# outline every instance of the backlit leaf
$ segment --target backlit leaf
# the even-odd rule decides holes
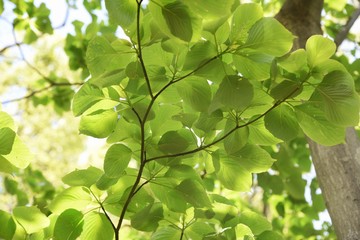
[[[252,49],[257,52],[266,54],[278,57],[282,56],[291,50],[293,42],[293,35],[282,25],[274,18],[263,18],[255,23],[250,29],[248,38],[245,44],[240,48],[248,48]]]
[[[313,67],[325,61],[331,57],[335,52],[336,50],[336,46],[334,42],[320,35],[314,35],[307,40],[306,45],[307,58],[309,66]]]
[[[258,235],[263,232],[267,230],[271,230],[272,228],[272,226],[270,222],[263,216],[255,212],[249,210],[241,212],[239,219],[239,222],[244,224],[249,227],[250,227],[251,231],[256,235]]]
[[[252,184],[252,177],[251,173],[244,168],[241,164],[241,162],[226,155],[222,155],[220,159],[218,164],[218,168],[216,174],[221,182],[225,188],[236,191],[248,191]]]
[[[194,77],[190,78],[187,78],[176,84],[176,88],[184,103],[189,105],[196,111],[203,112],[207,111],[211,101],[211,90],[207,80],[204,79],[199,77]]]
[[[177,229],[172,227],[164,227],[166,228],[161,228],[159,229],[151,235],[151,240],[163,240],[176,239],[180,239],[181,233],[182,232]]]
[[[29,234],[37,232],[50,225],[50,220],[36,207],[32,206],[32,207],[21,206],[19,207],[15,207],[13,210],[13,215],[17,222],[23,227],[27,234]]]
[[[295,116],[294,110],[290,106],[282,104],[265,115],[264,122],[265,120],[265,126],[274,136],[283,140],[288,141],[296,137],[299,131],[298,121]]]
[[[80,239],[87,240],[91,240],[95,239],[102,240],[109,240],[113,239],[114,235],[114,231],[109,221],[106,216],[102,213],[99,213],[94,211],[89,213],[84,216],[84,222],[82,234],[80,235]]]
[[[86,169],[76,170],[70,173],[69,173],[62,178],[62,181],[66,184],[70,186],[82,186],[89,187],[97,182],[97,181],[101,176],[103,173],[100,169],[90,166],[90,167]]]
[[[162,136],[158,144],[160,150],[166,153],[174,154],[182,152],[189,146],[187,139],[180,135],[178,132],[174,131],[169,131]]]
[[[249,106],[253,97],[253,89],[252,85],[249,81],[238,76],[226,76],[221,83],[217,92],[214,97],[214,101],[211,106],[223,106],[224,108],[228,108],[233,109],[237,111],[240,111],[244,109]]]
[[[345,138],[345,128],[336,125],[327,120],[324,113],[318,108],[310,104],[300,105],[295,107],[297,119],[299,120],[299,124],[305,134],[315,141],[323,145],[328,146],[343,143]]]
[[[335,71],[326,75],[321,83],[319,84],[310,100],[319,101],[320,99],[320,105],[324,111],[327,119],[331,122],[338,125],[345,126],[354,126],[358,124],[359,120],[359,98],[354,89],[354,83],[352,77],[348,73],[340,71]]]
[[[185,59],[184,70],[191,70],[196,68],[210,59],[217,55],[216,47],[209,41],[200,41],[193,46],[187,54]]]
[[[158,222],[163,219],[163,211],[162,204],[160,203],[155,203],[149,205],[133,215],[131,218],[131,226],[135,229],[142,231],[146,231],[148,232],[153,231],[159,226]]]
[[[263,11],[260,5],[258,4],[252,3],[250,4],[242,4],[234,11],[231,26],[231,33],[230,37],[231,41],[236,42],[245,42],[248,35],[248,32],[252,25],[261,18],[263,17]]]
[[[0,154],[5,155],[9,154],[11,152],[12,148],[15,138],[16,134],[11,128],[7,127],[2,127],[4,128],[0,128]]]
[[[76,240],[80,235],[83,229],[83,217],[84,217],[82,213],[74,209],[68,209],[61,213],[57,219],[54,229],[54,239],[57,240],[67,239],[68,240]]]
[[[123,173],[123,172],[127,167],[130,161],[132,153],[131,149],[122,144],[113,144],[108,150],[105,156],[104,165],[104,170],[106,175],[110,177],[115,178],[119,177],[124,174]]]
[[[177,191],[181,192],[186,201],[188,202],[196,208],[209,207],[211,207],[211,204],[204,187],[199,183],[201,182],[191,179],[185,179],[175,188]]]
[[[79,129],[80,133],[97,138],[104,138],[109,136],[113,131],[115,129],[118,118],[118,114],[112,110],[107,110],[109,111],[103,111],[95,112],[89,115],[84,115],[81,117]]]
[[[119,25],[123,28],[126,28],[134,22],[136,15],[137,5],[136,1],[128,0],[123,0],[119,1],[115,0],[106,0],[105,3],[106,8],[109,14],[109,18],[111,22]]]
[[[90,194],[86,188],[84,187],[77,186],[75,187],[71,187],[63,191],[54,198],[50,204],[48,208],[54,213],[60,214],[61,213],[65,210],[71,208],[75,209],[80,211],[86,208],[91,202],[91,198]]]
[[[0,222],[1,226],[0,231],[0,238],[2,239],[9,240],[13,239],[13,235],[14,235],[16,229],[16,225],[11,215],[8,213],[4,211],[0,210]]]

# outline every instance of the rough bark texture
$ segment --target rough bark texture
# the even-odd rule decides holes
[[[353,128],[349,128],[346,133],[346,143],[330,147],[320,145],[308,139],[312,157],[320,187],[336,233],[340,240],[360,240],[360,142]],[[322,34],[320,22],[323,4],[323,0],[286,0],[281,10],[275,17],[286,26],[292,33],[298,37],[295,41],[293,49],[304,48],[307,39],[314,34]]]

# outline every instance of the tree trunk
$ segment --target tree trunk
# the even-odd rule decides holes
[[[330,147],[323,146],[314,142],[308,138],[312,158],[315,168],[320,187],[336,233],[340,240],[360,240],[360,142],[353,127],[346,130],[346,143]],[[320,22],[323,5],[323,0],[286,0],[280,11],[275,17],[297,37],[294,42],[294,50],[298,48],[304,48],[306,41],[311,35],[318,34],[322,34]]]

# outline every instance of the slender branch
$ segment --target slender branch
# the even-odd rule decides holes
[[[143,0],[139,0],[138,2],[137,0],[138,5],[137,10],[137,43],[138,47],[137,51],[138,55],[138,58],[140,62],[144,76],[150,96],[152,97],[150,98],[154,98],[154,96],[151,88],[150,81],[145,65],[142,55],[141,37],[140,34],[140,18],[141,4]]]
[[[5,104],[7,104],[13,102],[15,102],[28,99],[34,96],[39,93],[43,92],[52,88],[60,86],[71,86],[76,85],[80,85],[84,84],[80,82],[72,83],[57,83],[55,82],[51,84],[50,85],[40,89],[31,91],[30,93],[22,97],[12,99],[3,101],[0,103]]]
[[[125,214],[134,194],[139,183],[145,166],[145,162],[144,162],[140,164],[139,171],[135,181],[129,193],[129,195],[122,209],[118,223],[115,229],[115,239],[118,240],[119,240],[119,233]],[[141,155],[143,155],[142,153]]]
[[[351,17],[349,19],[347,23],[342,28],[338,33],[336,36],[334,41],[337,47],[339,47],[346,38],[350,30],[360,15],[360,7],[358,7],[353,13]]]
[[[100,206],[109,222],[110,222],[111,225],[115,232],[116,229],[116,226],[115,226],[107,212],[104,207],[102,203],[93,192],[89,187],[90,194],[91,193]]]
[[[159,156],[147,159],[146,162],[148,162],[160,159],[167,158],[171,158],[188,155],[191,154],[204,150],[222,141],[229,136],[238,129],[245,127],[257,121],[263,117],[282,103],[286,101],[289,98],[297,91],[298,91],[301,86],[306,80],[304,80],[300,85],[288,94],[285,98],[274,103],[273,106],[260,115],[244,124],[236,126],[224,135],[218,139],[210,143],[191,150],[179,153]]]

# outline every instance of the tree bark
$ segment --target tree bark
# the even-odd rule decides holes
[[[337,236],[341,240],[360,240],[360,142],[353,127],[346,130],[346,137],[345,144],[342,144],[330,147],[323,146],[314,142],[308,138],[311,155],[316,172],[318,181]],[[306,40],[314,34],[322,34],[320,22],[323,5],[323,0],[286,0],[280,11],[275,17],[297,37],[294,41],[294,45],[293,50],[305,47]]]

